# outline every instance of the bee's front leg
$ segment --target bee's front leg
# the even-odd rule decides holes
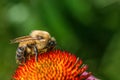
[[[16,61],[18,64],[22,64],[22,62],[25,62],[25,58],[26,59],[24,55],[25,55],[25,48],[27,47],[18,47],[17,51],[16,52]]]

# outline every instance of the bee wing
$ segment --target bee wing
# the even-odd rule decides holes
[[[11,43],[17,43],[26,41],[35,39],[37,39],[30,36],[23,36],[21,37],[16,38],[12,40],[11,39]]]

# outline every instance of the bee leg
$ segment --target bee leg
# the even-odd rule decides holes
[[[36,46],[33,46],[33,47],[35,54],[35,60],[38,61],[38,50]]]

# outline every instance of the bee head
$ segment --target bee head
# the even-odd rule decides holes
[[[56,45],[56,41],[54,37],[52,37],[48,42],[48,46],[53,47]]]

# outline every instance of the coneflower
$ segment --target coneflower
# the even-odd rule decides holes
[[[40,54],[38,55],[38,59],[37,63],[35,60],[35,56],[31,57],[31,59],[26,61],[27,62],[23,64],[25,65],[19,65],[14,74],[13,77],[16,80],[87,80],[90,75],[91,77],[91,73],[83,74],[85,73],[87,69],[87,65],[83,64],[81,60],[74,55],[68,52],[59,50],[55,50],[47,52],[46,52],[42,54]],[[91,80],[97,80],[95,79],[88,79]]]

